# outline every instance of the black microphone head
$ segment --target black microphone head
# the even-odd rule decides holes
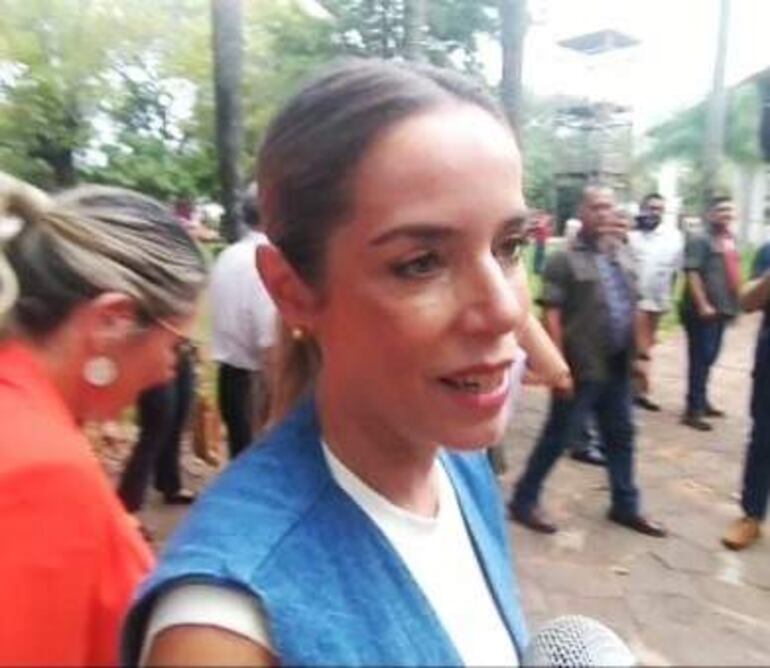
[[[636,659],[623,641],[611,630],[599,621],[580,615],[567,615],[555,619],[548,623],[535,634],[524,654],[522,665],[527,666],[550,666],[561,668],[604,666],[622,668],[636,665]]]

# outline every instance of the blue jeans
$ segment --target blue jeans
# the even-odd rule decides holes
[[[751,408],[753,423],[744,464],[742,497],[741,504],[746,515],[758,519],[765,519],[770,491],[770,328],[765,327],[760,333],[755,360]]]
[[[722,318],[704,319],[692,314],[686,314],[682,317],[687,335],[688,353],[688,388],[686,400],[686,410],[688,414],[700,415],[704,413],[708,404],[707,393],[708,382],[711,369],[719,354],[726,325],[726,321]]]
[[[604,382],[586,382],[578,383],[573,397],[568,400],[552,397],[548,418],[538,441],[528,460],[524,473],[518,480],[510,506],[522,514],[528,514],[538,503],[542,485],[553,466],[568,445],[573,442],[590,414],[595,414],[601,438],[606,447],[607,467],[611,491],[611,508],[613,513],[626,517],[636,516],[639,511],[639,494],[634,482],[634,433],[631,404],[631,384],[628,371],[624,363],[618,362],[611,373],[610,379]]]

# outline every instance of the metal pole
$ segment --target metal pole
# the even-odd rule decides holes
[[[723,151],[725,138],[725,124],[727,100],[725,85],[725,73],[728,44],[729,24],[731,0],[720,0],[720,8],[717,49],[714,69],[712,90],[709,101],[704,151],[703,196],[704,208],[715,193]]]

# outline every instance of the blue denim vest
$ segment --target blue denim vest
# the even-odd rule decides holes
[[[273,648],[283,665],[413,665],[454,666],[463,663],[427,599],[390,543],[357,504],[335,483],[324,459],[314,404],[308,400],[258,444],[242,453],[202,496],[171,541],[158,569],[142,587],[127,621],[123,641],[123,664],[135,666],[151,608],[160,593],[181,582],[208,582],[247,590],[259,598],[266,611]],[[483,453],[441,455],[453,484],[480,561],[503,619],[520,654],[527,643],[526,629],[515,585],[503,512],[496,481]]]

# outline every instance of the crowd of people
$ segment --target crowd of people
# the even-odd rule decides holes
[[[665,199],[655,192],[645,197],[633,220],[619,210],[613,191],[596,183],[583,191],[571,240],[549,251],[552,220],[542,215],[534,221],[534,270],[541,275],[540,318],[532,305],[523,258],[530,218],[524,204],[520,150],[502,112],[480,87],[456,74],[427,66],[358,61],[334,66],[306,84],[272,120],[259,152],[256,179],[243,198],[249,234],[220,253],[210,273],[193,237],[163,205],[134,191],[88,186],[51,196],[5,175],[0,175],[0,524],[9,548],[0,557],[0,592],[13,604],[0,613],[0,664],[84,665],[518,665],[529,640],[509,547],[505,508],[485,450],[504,438],[515,397],[527,377],[552,388],[549,416],[507,503],[508,517],[537,532],[556,532],[540,500],[546,479],[563,452],[606,466],[610,483],[609,521],[648,536],[664,538],[667,529],[644,513],[634,473],[635,443],[633,409],[660,411],[650,384],[650,367],[661,318],[674,307],[675,279],[685,276],[679,311],[688,339],[688,389],[681,424],[705,432],[724,413],[708,400],[709,377],[727,325],[741,310],[766,312],[758,339],[741,516],[722,539],[727,547],[742,549],[758,538],[770,489],[770,244],[758,251],[751,280],[744,283],[731,226],[736,210],[729,197],[711,201],[701,233],[686,236],[664,221]],[[178,447],[195,385],[193,328],[206,287],[212,315],[212,356],[217,365],[217,391],[231,462],[199,499],[183,487]],[[138,407],[139,436],[115,494],[80,429],[84,421],[110,419],[131,404]],[[194,504],[157,565],[135,519],[152,476],[166,503]]]
[[[672,309],[677,276],[684,276],[678,307],[679,317],[687,335],[687,389],[681,423],[700,432],[713,430],[711,420],[726,415],[707,398],[710,372],[719,355],[725,330],[741,310],[767,309],[767,256],[770,245],[762,247],[756,257],[752,281],[742,286],[741,260],[731,229],[736,217],[734,202],[728,197],[715,197],[709,204],[702,231],[685,235],[673,225],[664,223],[665,199],[655,192],[644,196],[632,226],[618,207],[611,189],[588,186],[583,194],[567,248],[551,253],[541,270],[543,319],[550,336],[563,353],[573,375],[574,387],[553,392],[550,410],[542,432],[515,487],[507,508],[512,519],[536,531],[553,534],[557,529],[538,502],[544,481],[564,449],[571,448],[573,459],[607,467],[611,493],[608,519],[645,534],[664,538],[666,530],[639,512],[639,493],[634,482],[634,430],[630,406],[657,413],[662,407],[651,398],[650,365],[661,319]],[[755,541],[766,510],[770,472],[766,458],[768,431],[764,424],[767,344],[767,319],[759,331],[752,403],[753,432],[746,457],[742,504],[745,516],[730,527],[722,540],[731,549],[743,549]],[[591,441],[591,423],[599,427],[595,443]],[[537,271],[543,259],[536,253],[533,266]]]

